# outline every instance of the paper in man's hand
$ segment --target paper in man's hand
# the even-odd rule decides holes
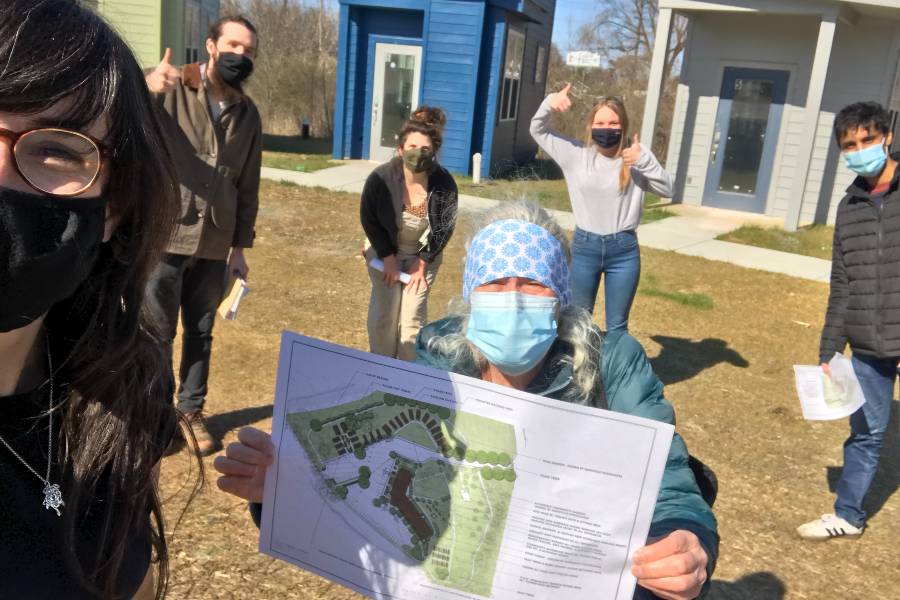
[[[864,404],[865,400],[850,360],[838,353],[828,362],[832,376],[826,375],[821,366],[794,365],[795,382],[804,418],[808,420],[829,420],[843,418],[852,414]]]
[[[232,320],[236,319],[240,305],[243,299],[251,290],[243,278],[236,278],[229,294],[220,304],[218,308],[218,312],[221,317],[226,320]]]

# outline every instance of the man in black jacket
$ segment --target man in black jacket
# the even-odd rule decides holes
[[[891,157],[888,150],[893,142],[889,113],[876,102],[861,102],[846,107],[835,118],[834,133],[847,167],[859,175],[850,187],[838,207],[835,224],[829,301],[819,352],[823,370],[830,375],[827,363],[835,353],[842,353],[847,343],[851,346],[853,367],[863,391],[866,403],[850,417],[851,433],[844,445],[844,465],[837,489],[835,512],[800,526],[797,531],[803,538],[814,539],[861,535],[867,518],[862,505],[877,469],[884,433],[889,422],[894,386],[900,360],[900,174],[897,168],[899,155]]]

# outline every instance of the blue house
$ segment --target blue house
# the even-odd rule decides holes
[[[528,132],[529,122],[544,96],[555,0],[341,0],[333,157],[386,161],[392,156],[397,144],[395,134],[416,105],[440,106],[448,114],[440,163],[455,173],[471,174],[473,153],[482,154],[481,175],[486,177],[513,163],[528,161],[535,156],[536,146]]]

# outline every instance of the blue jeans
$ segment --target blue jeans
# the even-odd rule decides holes
[[[593,313],[597,294],[602,275],[607,278],[604,285],[606,330],[611,331],[619,329],[627,330],[629,313],[637,288],[640,276],[640,251],[635,230],[605,235],[595,234],[576,228],[573,239],[572,250],[573,257],[570,278],[573,303]]]
[[[850,417],[851,434],[844,444],[844,465],[837,487],[837,499],[835,503],[835,513],[857,527],[862,527],[865,523],[866,515],[862,507],[863,501],[871,485],[878,466],[884,434],[889,423],[893,394],[894,381],[897,376],[898,358],[875,358],[855,353],[852,358],[852,364],[865,398],[865,404]]]

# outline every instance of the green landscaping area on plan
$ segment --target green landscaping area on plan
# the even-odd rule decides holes
[[[471,593],[489,597],[516,477],[515,469],[516,445],[514,428],[507,423],[378,390],[355,401],[324,409],[289,414],[287,418],[293,432],[322,479],[322,487],[332,509],[352,511],[383,539],[419,564],[432,582]]]

